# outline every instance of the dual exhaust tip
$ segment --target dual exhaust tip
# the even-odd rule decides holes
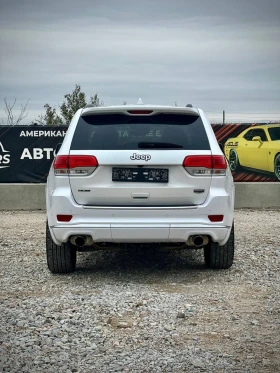
[[[208,244],[209,240],[208,236],[204,235],[193,235],[188,238],[187,243],[188,246],[193,246],[198,247],[196,248],[202,247]]]
[[[193,246],[198,248],[204,246],[208,244],[209,240],[208,236],[202,235],[194,235],[189,237],[186,244],[189,246]],[[93,240],[91,236],[85,236],[79,235],[81,236],[71,236],[70,241],[73,245],[80,247],[86,246],[90,246],[93,244]]]
[[[70,239],[71,244],[72,244],[79,247],[88,246],[92,245],[93,244],[93,240],[91,236],[71,236]]]

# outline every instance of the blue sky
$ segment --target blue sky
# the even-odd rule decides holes
[[[27,123],[33,121],[39,114],[44,113],[44,104],[48,103],[55,107],[62,103],[64,94],[71,92],[77,82],[88,96],[98,93],[106,105],[122,104],[124,100],[135,104],[140,96],[144,103],[185,105],[190,103],[205,110],[212,120],[221,120],[223,108],[227,117],[233,120],[280,119],[280,0],[215,0],[139,1],[105,0],[101,1],[61,1],[1,0],[0,5],[0,117],[5,121],[3,98],[13,101],[17,97],[17,108],[29,98]]]

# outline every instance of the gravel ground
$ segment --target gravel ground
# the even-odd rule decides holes
[[[279,264],[280,260],[279,227],[280,211],[237,210],[235,216],[236,240],[236,262],[230,270],[213,271],[205,268],[201,250],[174,252],[128,250],[119,252],[86,253],[78,255],[77,271],[70,275],[52,275],[47,268],[45,254],[45,212],[0,212],[1,281],[0,336],[1,372],[61,372],[65,373],[112,372],[280,372],[280,327]]]

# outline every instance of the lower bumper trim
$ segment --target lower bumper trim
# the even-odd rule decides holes
[[[84,235],[92,237],[93,242],[135,243],[164,242],[187,242],[189,236],[200,235],[209,236],[214,241],[223,244],[230,232],[231,227],[225,226],[215,226],[217,227],[203,225],[183,226],[181,223],[179,226],[169,225],[145,225],[140,226],[135,225],[117,226],[113,225],[105,227],[89,226],[77,226],[51,227],[52,232],[52,236],[57,245],[68,241],[70,236],[75,235]]]

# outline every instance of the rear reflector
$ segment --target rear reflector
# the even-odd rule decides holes
[[[221,215],[208,215],[208,219],[212,222],[221,222],[223,221],[223,217],[225,216]]]
[[[226,175],[227,163],[225,157],[221,155],[195,155],[191,156],[184,157],[183,165],[190,174],[194,176],[220,175]]]
[[[68,222],[72,219],[72,215],[57,215],[57,221],[62,222]]]
[[[127,113],[135,115],[145,115],[152,114],[153,112],[153,110],[127,110]]]
[[[98,165],[98,161],[97,161],[96,157],[92,156],[82,155],[60,155],[56,157],[53,165],[56,175],[80,175],[84,176],[89,175],[95,170]]]

